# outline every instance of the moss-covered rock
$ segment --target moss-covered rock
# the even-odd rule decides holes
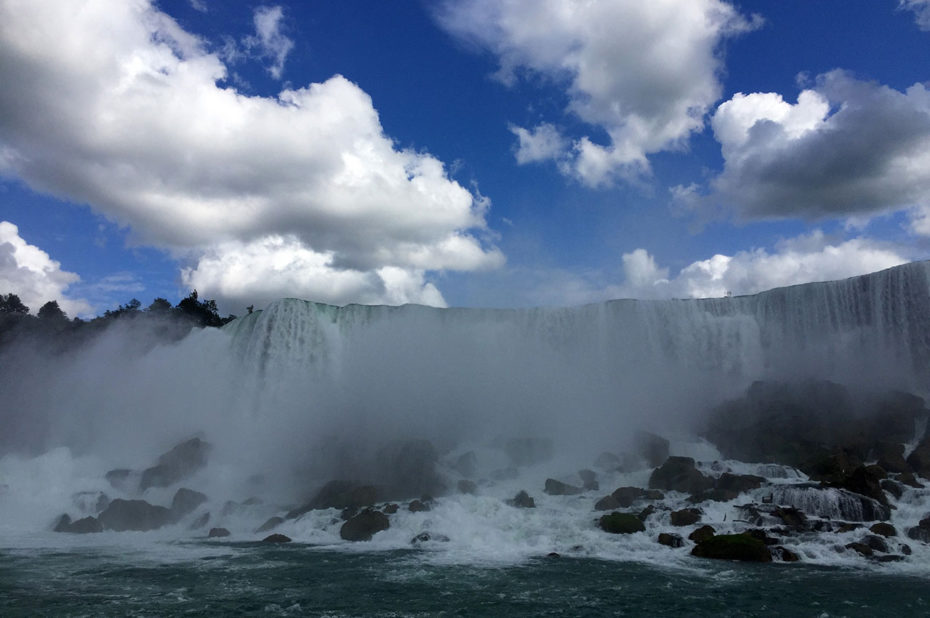
[[[730,534],[726,535],[716,535],[699,542],[693,549],[691,553],[695,556],[705,558],[746,561],[751,562],[772,562],[772,555],[764,542],[746,534]]]
[[[602,516],[599,521],[600,528],[606,532],[614,534],[629,534],[646,530],[642,521],[635,514],[617,512],[613,512]]]

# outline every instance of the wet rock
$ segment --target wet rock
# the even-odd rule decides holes
[[[896,499],[900,499],[904,492],[904,488],[903,484],[895,480],[886,478],[880,481],[880,486],[882,490],[891,495]]]
[[[609,495],[602,498],[596,502],[594,508],[599,511],[611,510],[615,510],[624,506],[613,495]],[[625,506],[630,506],[631,503]]]
[[[171,512],[165,507],[153,505],[143,500],[135,500],[113,499],[109,505],[99,516],[99,520],[105,529],[119,531],[145,531],[157,529],[172,522]]]
[[[885,522],[880,522],[872,525],[869,529],[872,533],[888,538],[897,536],[897,532],[894,526]]]
[[[554,454],[553,444],[550,439],[542,438],[516,438],[507,441],[504,447],[506,453],[514,466],[527,466],[532,465],[550,460]]]
[[[509,505],[520,508],[535,508],[535,500],[527,494],[524,490],[520,490],[513,499],[506,501]]]
[[[260,533],[272,530],[282,524],[285,520],[281,517],[277,516],[274,516],[270,518],[258,528],[254,531],[257,533]]]
[[[745,530],[743,533],[756,539],[762,542],[766,545],[776,545],[780,540],[769,535],[767,530],[759,528]]]
[[[451,466],[451,468],[465,478],[473,478],[477,472],[477,465],[478,467],[477,457],[474,451],[469,451],[459,456]]]
[[[379,491],[375,486],[356,481],[344,480],[334,480],[327,483],[321,488],[310,502],[290,511],[286,515],[286,519],[294,519],[312,510],[335,508],[339,509],[368,507],[374,505],[379,496]]]
[[[414,545],[418,545],[422,543],[433,541],[434,542],[447,542],[451,539],[445,535],[433,533],[428,531],[425,531],[418,534],[409,542]]]
[[[699,509],[691,508],[688,508],[676,511],[673,511],[670,515],[671,525],[679,527],[692,525],[701,520],[702,513]]]
[[[877,465],[887,472],[894,473],[904,473],[913,471],[911,467],[904,458],[904,445],[900,443],[895,443],[884,441],[878,441],[873,448],[870,458],[877,460]]]
[[[634,514],[617,512],[613,512],[602,516],[599,520],[598,524],[600,528],[606,532],[613,534],[628,534],[638,532],[645,531],[645,527],[642,521]]]
[[[554,559],[561,558],[560,554],[556,552],[549,552],[546,557],[550,559]]]
[[[918,526],[910,528],[907,533],[908,538],[926,543],[930,543],[930,517],[926,517],[919,522]]]
[[[353,517],[358,513],[359,509],[355,507],[346,507],[341,511],[340,516],[341,521],[347,521]]]
[[[383,513],[391,515],[397,513],[399,506],[395,503],[388,503],[381,509]]]
[[[618,456],[609,452],[603,452],[594,460],[594,466],[599,469],[606,472],[618,470],[617,469],[621,466],[622,462]]]
[[[197,530],[202,528],[206,526],[209,522],[211,516],[209,512],[205,512],[199,516],[189,527],[190,530]]]
[[[802,511],[805,515],[848,522],[883,521],[889,519],[890,511],[888,507],[871,498],[843,489],[825,487],[809,484],[798,484],[796,485],[779,485],[772,488],[774,503],[783,506],[790,506]]]
[[[431,510],[429,503],[418,500],[414,500],[409,503],[408,508],[409,512],[425,512]]]
[[[206,465],[209,452],[212,447],[206,442],[196,437],[179,444],[159,457],[157,465],[143,471],[139,487],[140,491],[144,491],[150,487],[167,487],[185,479],[199,470]]]
[[[582,486],[585,491],[595,491],[599,490],[599,484],[597,480],[597,475],[593,470],[587,469],[583,469],[578,472],[578,474],[582,481]]]
[[[715,529],[709,525],[703,525],[692,532],[688,537],[689,540],[699,543],[715,535]]]
[[[674,548],[678,548],[684,546],[684,541],[680,535],[669,533],[660,533],[657,540],[659,544],[665,545]]]
[[[772,548],[772,553],[775,558],[783,562],[796,562],[800,561],[800,556],[794,552],[782,546],[779,546]]]
[[[889,549],[884,537],[872,534],[873,535],[866,535],[862,542],[869,546],[872,550],[884,553],[888,553]]]
[[[906,462],[911,470],[915,473],[926,479],[930,479],[930,435],[924,438],[910,454],[907,458]]]
[[[637,516],[641,521],[645,522],[651,515],[655,513],[656,509],[655,505],[649,505],[640,511]]]
[[[369,508],[363,511],[351,519],[344,523],[340,529],[340,537],[344,540],[356,542],[357,541],[370,541],[373,535],[390,527],[390,523],[388,517],[383,513]]]
[[[209,530],[208,534],[208,538],[222,538],[230,536],[231,534],[229,530],[225,528],[219,527],[214,527]]]
[[[567,495],[576,495],[583,492],[582,488],[570,485],[551,478],[546,478],[544,492],[550,495],[564,496]]]
[[[654,468],[660,466],[669,456],[669,448],[670,444],[668,440],[656,434],[644,431],[638,431],[634,438],[637,453],[645,462],[648,468]]]
[[[187,488],[180,488],[174,495],[170,509],[173,521],[177,521],[196,510],[200,505],[207,501],[207,495]]]
[[[624,486],[615,490],[611,495],[618,503],[621,508],[629,508],[635,501],[644,497],[647,492],[641,488],[628,486]]]
[[[734,474],[725,472],[715,481],[714,488],[723,492],[731,494],[735,497],[740,494],[759,488],[766,481],[763,477],[747,474]]]
[[[674,456],[669,458],[660,467],[654,470],[649,480],[649,488],[654,489],[676,491],[693,494],[697,494],[712,488],[714,481],[697,470],[693,459],[689,457],[680,457]]]
[[[665,496],[662,492],[656,489],[647,489],[643,495],[643,498],[647,500],[664,500]]]
[[[790,507],[783,507],[779,506],[771,510],[772,514],[780,520],[782,524],[796,531],[802,531],[808,529],[808,522],[805,514],[796,508]]]
[[[463,479],[458,481],[457,485],[458,493],[463,494],[473,495],[477,493],[477,485],[472,481]]]
[[[897,480],[904,485],[908,486],[913,488],[920,489],[924,488],[924,484],[917,480],[913,473],[908,472],[898,475]]]
[[[764,542],[745,534],[729,534],[727,535],[715,535],[696,544],[691,553],[695,556],[704,558],[759,562],[772,562],[772,555]]]
[[[262,543],[276,544],[287,543],[292,542],[292,539],[282,534],[272,534],[262,539]]]
[[[105,475],[105,478],[113,488],[119,491],[129,493],[134,491],[139,485],[140,473],[129,469],[116,469],[108,471]]]
[[[430,441],[422,439],[409,439],[390,443],[378,451],[376,458],[380,475],[379,481],[385,486],[385,495],[390,499],[405,499],[425,494],[438,495],[445,492],[446,487],[436,470],[438,459],[438,452]]]
[[[864,543],[858,542],[853,542],[855,543],[850,543],[844,546],[846,548],[854,551],[865,557],[873,557],[873,552],[872,548],[868,545]]]
[[[887,474],[882,468],[876,465],[871,465],[867,466],[859,466],[852,471],[849,475],[836,482],[828,483],[828,486],[838,487],[873,499],[886,506],[888,505],[887,497],[881,487],[880,481],[886,478]]]
[[[72,522],[69,516],[65,513],[59,520],[53,531],[59,532],[79,534],[98,533],[103,531],[103,527],[96,517],[89,516]]]

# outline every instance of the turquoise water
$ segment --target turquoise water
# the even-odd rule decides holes
[[[660,614],[686,616],[930,616],[930,584],[923,578],[869,571],[781,564],[758,565],[696,560],[694,569],[667,569],[635,563],[586,559],[544,558],[513,566],[432,565],[419,550],[363,553],[322,550],[299,544],[272,547],[256,544],[179,543],[169,549],[170,559],[127,550],[80,548],[66,550],[0,550],[0,616],[172,616],[177,615],[488,616],[635,616]]]

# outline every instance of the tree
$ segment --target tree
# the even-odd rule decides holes
[[[4,313],[25,314],[29,311],[28,307],[24,305],[16,294],[10,293],[5,295],[0,295],[0,313]]]
[[[60,320],[64,321],[67,320],[67,316],[61,309],[55,299],[44,304],[38,311],[38,318],[45,320]]]
[[[168,300],[164,298],[159,297],[154,299],[147,309],[148,312],[154,313],[161,314],[169,312],[172,308],[171,304]]]
[[[193,290],[188,297],[183,299],[178,303],[177,308],[182,314],[190,318],[197,324],[201,326],[219,327],[228,322],[231,318],[223,318],[219,316],[215,300],[200,301],[197,290]]]

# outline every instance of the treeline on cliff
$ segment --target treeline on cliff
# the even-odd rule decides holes
[[[202,300],[195,289],[174,306],[165,298],[155,298],[146,308],[135,298],[115,309],[105,311],[103,315],[87,320],[77,317],[70,319],[55,300],[47,302],[34,315],[15,293],[0,294],[0,351],[17,342],[40,348],[45,352],[60,353],[72,349],[93,338],[117,323],[146,327],[154,336],[155,342],[170,342],[180,340],[194,328],[211,328],[220,327],[235,319],[235,315],[220,316],[215,300]]]

